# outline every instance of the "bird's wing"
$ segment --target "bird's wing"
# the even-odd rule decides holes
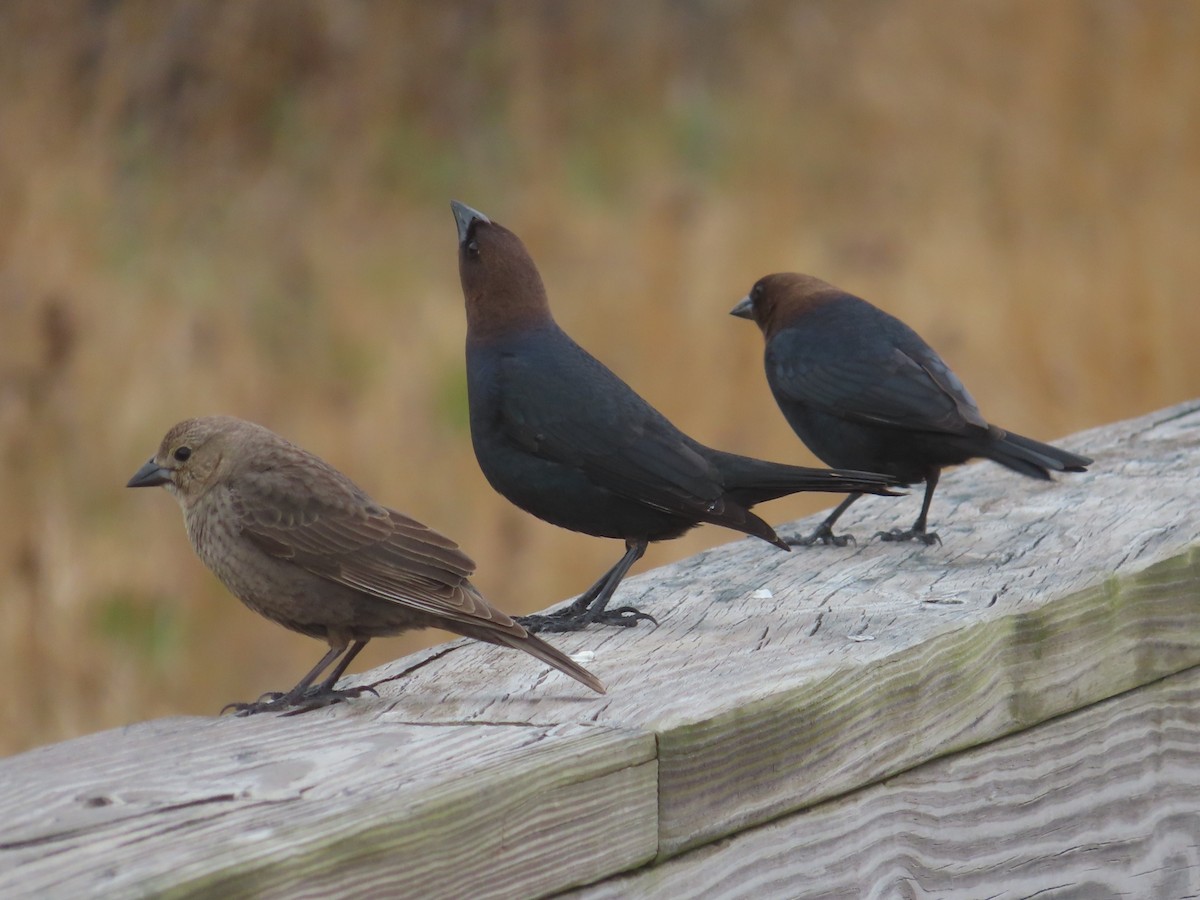
[[[688,438],[602,364],[574,345],[573,352],[534,359],[515,355],[504,358],[498,368],[500,424],[508,438],[532,455],[575,469],[595,485],[652,507],[689,516],[720,511],[724,489],[719,473],[700,445]]]
[[[509,632],[518,628],[507,615],[489,606],[467,581],[475,563],[453,541],[397,511],[380,506],[343,475],[310,456],[297,465],[292,461],[277,463],[232,482],[230,489],[242,534],[269,555],[289,561],[321,577],[372,596],[453,620],[477,625],[489,623]],[[314,478],[313,466],[321,468],[320,477]]]
[[[821,346],[801,329],[789,329],[775,335],[767,349],[766,363],[773,390],[785,398],[851,421],[958,434],[969,428],[988,428],[975,402],[954,373],[931,348],[920,341],[867,340],[851,348]]]

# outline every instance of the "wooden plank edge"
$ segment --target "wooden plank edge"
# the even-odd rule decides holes
[[[950,631],[863,668],[851,667],[707,720],[671,726],[659,734],[660,860],[896,774],[936,758],[982,744],[1182,670],[1200,663],[1200,547],[1129,574],[1117,576],[1026,613],[1009,593],[1013,614]],[[886,716],[908,722],[908,727],[881,741],[877,725]]]
[[[147,758],[148,798],[122,774],[119,787],[99,768],[91,779],[115,797],[124,792],[141,811],[66,832],[48,842],[17,845],[0,855],[0,894],[7,897],[104,896],[108,898],[147,897],[394,895],[413,890],[426,897],[546,894],[634,867],[655,856],[657,845],[657,766],[654,736],[604,726],[412,725],[423,736],[411,765],[428,767],[436,759],[440,733],[469,738],[478,751],[446,772],[406,772],[403,755],[372,768],[368,751],[387,739],[387,723],[366,723],[370,728],[348,729],[350,771],[343,779],[330,732],[323,729],[311,753],[336,758],[330,766],[295,755],[277,760],[284,770],[275,778],[259,763],[244,793],[229,794],[227,766],[237,760],[208,759],[199,749],[195,759]],[[212,802],[172,802],[175,781],[182,798],[212,796]],[[65,798],[92,796],[83,786],[68,786]],[[301,734],[309,724],[287,721],[288,730]],[[177,770],[174,781],[159,772]],[[501,745],[491,752],[493,735]]]
[[[991,742],[924,764],[895,777],[698,848],[655,865],[564,894],[577,900],[636,897],[651,900],[690,896],[750,897],[915,896],[962,897],[1099,896],[1192,897],[1200,895],[1200,694],[1200,667],[1193,667],[1153,683]]]
[[[597,728],[585,733],[545,742],[516,755],[500,759],[464,777],[450,779],[409,806],[397,808],[394,801],[364,789],[361,814],[350,821],[335,817],[298,822],[282,827],[270,840],[282,852],[236,854],[211,871],[175,872],[144,885],[148,894],[165,897],[244,896],[286,898],[385,895],[397,892],[427,898],[477,896],[542,896],[639,866],[653,857],[657,843],[656,764],[653,737]]]

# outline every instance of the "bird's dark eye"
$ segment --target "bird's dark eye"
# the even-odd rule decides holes
[[[751,296],[754,300],[762,296],[762,287],[761,283],[756,283],[753,287],[751,291]]]
[[[476,240],[472,239],[466,244],[466,248],[469,254],[473,256],[478,256],[479,252],[479,246]]]
[[[192,450],[187,446],[181,446],[174,451],[173,456],[175,460],[182,462],[186,461],[191,456]]]

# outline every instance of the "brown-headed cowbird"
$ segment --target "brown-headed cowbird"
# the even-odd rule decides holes
[[[920,514],[910,529],[882,532],[877,536],[890,541],[916,539],[928,545],[940,539],[926,530],[928,511],[942,468],[978,457],[986,457],[1027,476],[1048,481],[1051,471],[1083,472],[1092,460],[999,428],[986,422],[972,397],[943,360],[909,326],[867,302],[809,275],[782,273],[762,277],[730,313],[757,322],[765,338],[765,366],[768,383],[783,414],[801,440],[826,464],[886,472],[906,484],[925,482],[926,488]],[[851,493],[809,537],[789,540],[794,544],[846,544],[847,536],[833,536],[832,525],[860,495]]]
[[[466,353],[471,434],[478,462],[492,486],[515,505],[552,524],[582,533],[625,540],[626,552],[618,562],[570,606],[556,614],[521,619],[530,629],[567,631],[593,622],[629,626],[648,616],[630,607],[606,611],[610,597],[632,564],[643,555],[649,542],[675,538],[701,523],[719,524],[787,548],[768,524],[749,510],[760,502],[804,490],[883,493],[894,479],[871,473],[821,470],[772,463],[710,449],[682,433],[613,373],[573,341],[554,321],[540,275],[521,241],[512,232],[461,203],[451,203],[458,227],[460,273],[467,315]]]
[[[129,480],[128,487],[165,486],[182,507],[187,534],[198,556],[236,596],[252,610],[292,630],[327,641],[331,649],[290,692],[266,694],[258,702],[229,704],[243,714],[301,706],[304,710],[355,696],[365,689],[334,690],[338,678],[371,638],[431,627],[525,651],[598,692],[605,688],[593,675],[489,604],[468,579],[475,565],[454,542],[401,513],[378,504],[347,477],[317,457],[258,425],[229,416],[195,418],[177,424],[166,434],[156,454]],[[312,683],[341,656],[330,675],[314,688]]]

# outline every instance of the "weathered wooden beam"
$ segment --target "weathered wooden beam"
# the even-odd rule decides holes
[[[899,546],[865,539],[877,530],[910,519],[917,500],[862,499],[845,525],[861,539],[854,548],[800,548],[787,554],[748,538],[636,578],[614,602],[629,602],[659,617],[658,629],[589,632],[567,644],[596,653],[592,667],[611,687],[590,718],[613,728],[654,731],[658,739],[660,856],[669,856],[879,780],[936,757],[974,746],[1200,663],[1200,405],[1191,404],[1087,432],[1062,443],[1098,459],[1093,471],[1051,483],[1033,482],[990,464],[969,465],[947,475],[934,503],[934,525],[945,541],[942,547]],[[417,671],[406,687],[409,711],[459,722],[498,713],[453,689],[451,659]],[[541,692],[514,693],[503,706],[504,714],[542,722]]]
[[[459,641],[366,673],[382,694],[294,718],[178,719],[130,726],[0,761],[0,896],[189,894],[329,895],[398,885],[426,897],[495,894],[536,896],[594,882],[793,814],[956,752],[993,741],[1200,664],[1200,407],[1192,404],[1078,435],[1062,443],[1098,459],[1093,471],[1043,485],[985,463],[948,473],[934,503],[933,524],[946,542],[940,547],[899,546],[866,540],[876,530],[910,520],[917,499],[864,498],[845,518],[858,546],[782,551],[745,539],[628,581],[614,602],[633,602],[660,618],[659,628],[597,629],[552,640],[571,652],[586,651],[611,692],[601,699],[517,654]]]
[[[247,896],[364,896],[387,885],[407,885],[422,896],[473,896],[481,885],[514,886],[536,895],[587,882],[653,858],[656,847],[654,737],[579,725],[551,727],[501,723],[437,727],[396,724],[394,714],[354,716],[315,728],[299,718],[227,719],[175,718],[137,725],[24,753],[0,764],[0,805],[6,816],[0,835],[0,897]]]
[[[984,745],[914,768],[900,775],[645,869],[566,894],[579,900],[768,897],[800,898],[925,896],[946,898],[1097,897],[1183,898],[1200,896],[1200,668],[1195,668]]]
[[[652,736],[574,725],[550,727],[500,723],[446,727],[392,726],[393,714],[357,716],[315,728],[296,717],[248,720],[179,718],[148,723],[28,752],[3,763],[2,806],[7,815],[0,837],[0,896],[120,896],[204,893],[214,896],[299,896],[298,890],[362,895],[385,884],[409,884],[426,896],[470,896],[480,884],[517,885],[534,893],[546,893],[646,861],[655,854],[655,762]]]

